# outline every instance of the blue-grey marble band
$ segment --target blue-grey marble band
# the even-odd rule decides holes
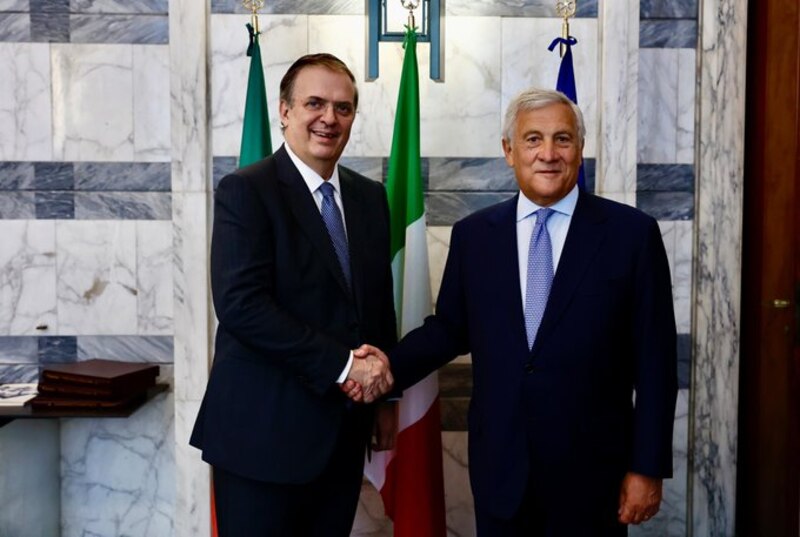
[[[70,42],[70,22],[68,13],[50,13],[32,12],[30,15],[31,26],[30,33],[30,41],[35,42],[64,43]]]
[[[326,14],[349,15],[363,15],[365,11],[365,0],[269,0],[259,13],[266,14],[297,14],[322,15]],[[211,0],[211,14],[235,13],[248,14],[251,12],[244,8],[241,0]]]
[[[70,42],[75,43],[115,43],[138,44],[168,44],[169,38],[168,15],[140,15],[72,14],[70,17]]]
[[[343,157],[339,163],[344,166],[357,172],[375,181],[382,182],[385,175],[384,159],[380,157]]]
[[[71,191],[75,189],[75,169],[72,163],[68,162],[38,162],[33,163],[34,175],[34,188],[37,190],[51,190]]]
[[[81,361],[96,358],[110,359],[124,361],[168,364],[173,362],[174,347],[173,336],[78,336],[77,341],[77,359]]]
[[[637,191],[670,191],[693,192],[695,183],[694,170],[694,166],[690,164],[637,164]]]
[[[39,347],[38,340],[39,338],[35,336],[0,336],[0,364],[23,364],[25,363],[34,364],[38,363],[38,351]]]
[[[26,13],[0,13],[0,41],[5,42],[24,42],[30,40],[31,33],[30,16]]]
[[[75,216],[75,200],[73,192],[49,191],[35,191],[36,215],[36,219],[73,219]]]
[[[677,355],[678,377],[678,385],[679,389],[687,389],[690,387],[691,375],[691,334],[678,334],[677,341]]]
[[[445,4],[447,15],[468,16],[495,16],[518,17],[558,17],[555,8],[556,1],[550,0],[446,0]],[[598,0],[579,0],[577,6],[576,17],[585,18],[592,18],[597,17],[598,9]],[[555,32],[561,31],[559,26]]]
[[[47,337],[38,337],[38,362],[41,364],[76,362],[78,353],[77,336],[49,336]]]
[[[9,12],[28,12],[30,9],[30,4],[29,0],[0,0],[0,11]]]
[[[697,42],[698,25],[696,20],[678,19],[673,20],[642,20],[640,23],[640,35],[639,42],[640,48],[696,48]]]
[[[36,201],[34,192],[4,192],[0,191],[0,219],[36,219]]]
[[[517,191],[510,192],[430,192],[426,194],[425,199],[427,219],[427,224],[433,226],[450,226],[459,220],[478,210],[511,198]]]
[[[212,160],[212,175],[213,188],[215,191],[219,183],[224,176],[234,171],[237,167],[237,163],[238,159],[235,157],[221,157],[215,156]]]
[[[35,190],[35,163],[29,162],[0,161],[0,191]]]
[[[162,192],[75,192],[74,196],[75,202],[75,219],[84,220],[104,220],[108,219],[123,220],[172,220],[171,194]]]
[[[0,384],[5,383],[37,383],[39,379],[39,365],[0,365]]]
[[[93,13],[116,14],[168,14],[168,0],[70,0],[70,11],[73,13]]]
[[[30,0],[29,5],[30,12],[45,13],[70,13],[70,0]]]
[[[697,19],[698,13],[698,0],[641,0],[640,7],[640,15],[641,19],[662,19],[669,18],[692,19]]]
[[[171,166],[169,162],[157,163],[127,162],[74,162],[75,189],[82,191],[129,191],[143,192],[147,191],[160,192],[169,192],[171,188]]]
[[[641,191],[637,193],[637,208],[650,215],[660,221],[679,221],[692,220],[694,216],[694,194],[691,192],[663,192]]]

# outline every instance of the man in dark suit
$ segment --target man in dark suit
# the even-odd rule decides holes
[[[513,169],[522,194],[467,217],[454,226],[436,311],[420,328],[408,334],[389,355],[398,389],[409,385],[456,356],[472,353],[473,391],[468,417],[470,474],[479,537],[524,536],[585,537],[626,535],[627,524],[644,522],[659,510],[663,478],[671,476],[671,445],[676,393],[676,337],[668,262],[656,220],[635,209],[579,191],[577,184],[585,133],[581,111],[561,93],[534,89],[524,92],[511,102],[505,119],[502,145],[507,162]],[[365,345],[355,356],[381,355],[377,348]],[[358,399],[358,386],[343,387]]]
[[[349,137],[357,106],[355,79],[344,63],[327,53],[302,57],[289,68],[281,83],[280,117],[286,143],[274,155],[225,177],[217,188],[211,254],[211,287],[218,323],[213,368],[190,442],[203,451],[203,459],[212,465],[219,537],[311,536],[325,537],[350,535],[361,484],[365,450],[372,430],[373,414],[370,407],[350,403],[338,386],[348,378],[364,384],[370,400],[389,390],[392,382],[387,363],[377,359],[353,360],[352,350],[366,340],[390,346],[396,341],[390,261],[388,204],[383,186],[337,164]],[[392,435],[380,435],[379,445]]]

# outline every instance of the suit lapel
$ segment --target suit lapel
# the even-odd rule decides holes
[[[606,230],[603,224],[606,217],[593,201],[590,195],[581,192],[572,218],[553,283],[548,301],[532,352],[536,354],[541,347],[543,342],[553,331],[573,295],[576,288],[600,250],[602,244],[606,238]]]
[[[279,178],[286,188],[284,190],[288,204],[299,226],[306,234],[319,255],[323,263],[331,273],[347,296],[350,296],[338,259],[318,208],[301,175],[282,146],[275,154],[275,157]]]
[[[496,261],[495,266],[495,274],[490,276],[497,284],[496,290],[497,294],[495,298],[499,304],[510,305],[504,309],[508,317],[507,321],[497,324],[509,328],[508,332],[512,339],[512,345],[521,349],[523,354],[527,354],[528,348],[523,306],[520,287],[520,279],[518,259],[516,211],[519,193],[498,208],[497,212],[492,215],[491,220],[494,225],[495,231],[491,237],[490,254]]]
[[[357,310],[360,314],[363,301],[363,280],[364,276],[363,265],[363,248],[367,242],[364,233],[366,223],[364,218],[363,209],[365,203],[362,198],[361,194],[349,172],[344,168],[340,166],[339,171],[343,209],[345,216],[345,224],[347,229],[349,256],[350,254],[351,281],[353,286],[353,296],[355,297]]]

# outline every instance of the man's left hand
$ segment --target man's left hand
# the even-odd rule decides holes
[[[624,524],[632,524],[637,525],[650,519],[658,512],[662,496],[662,480],[648,477],[638,473],[628,472],[624,477],[621,487],[619,501],[619,521]]]

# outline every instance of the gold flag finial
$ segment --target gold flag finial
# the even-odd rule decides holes
[[[569,19],[575,15],[577,0],[559,0],[556,4],[556,12],[562,19],[562,38],[566,40],[569,38]],[[560,56],[563,57],[564,53],[564,46],[562,42],[559,47],[560,51]]]
[[[403,8],[407,9],[409,13],[408,20],[408,26],[411,31],[415,31],[416,26],[415,21],[414,14],[414,10],[420,5],[420,0],[401,0],[401,4]]]
[[[265,0],[242,0],[242,3],[245,8],[246,9],[251,11],[251,22],[256,36],[260,31],[258,19],[258,11],[265,6]]]

